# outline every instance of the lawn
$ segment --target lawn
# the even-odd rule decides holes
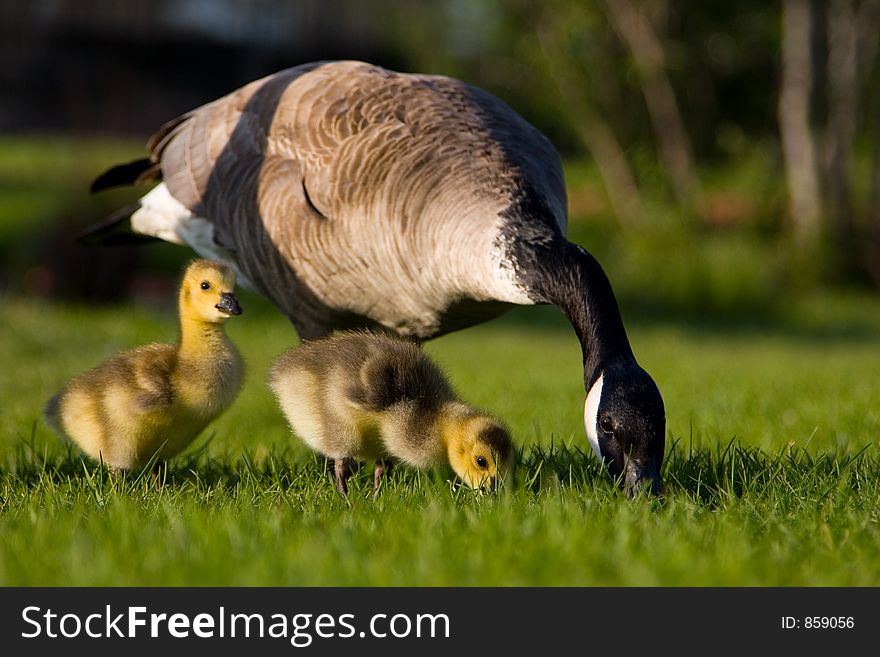
[[[499,320],[431,342],[426,349],[444,365],[464,397],[507,418],[519,447],[518,468],[499,496],[480,496],[452,484],[449,471],[394,470],[378,502],[369,500],[370,473],[357,475],[348,502],[337,496],[323,463],[292,438],[263,381],[271,359],[297,340],[290,325],[259,298],[243,294],[244,314],[227,325],[248,361],[248,377],[240,398],[187,453],[173,461],[164,487],[135,475],[117,481],[55,439],[40,417],[42,404],[67,378],[121,348],[151,340],[173,339],[176,319],[170,306],[85,306],[14,297],[4,298],[0,334],[2,413],[0,417],[0,583],[7,585],[791,585],[880,585],[880,455],[876,442],[880,425],[880,316],[875,299],[815,297],[792,306],[785,319],[737,328],[643,320],[630,322],[631,339],[642,364],[655,375],[668,407],[668,442],[663,501],[623,498],[591,457],[582,431],[579,350],[563,319],[551,308],[522,308]]]
[[[698,243],[675,231],[661,235],[666,244],[616,239],[614,224],[573,220],[574,237],[597,252],[618,292],[633,347],[641,364],[655,377],[667,404],[668,432],[663,498],[628,500],[617,491],[588,449],[582,425],[583,396],[579,346],[565,320],[552,308],[520,308],[490,323],[429,342],[425,349],[443,365],[464,398],[507,419],[517,445],[517,468],[498,495],[480,496],[455,484],[449,471],[394,469],[377,502],[370,500],[371,473],[358,472],[347,501],[337,494],[323,463],[291,436],[263,380],[273,358],[298,341],[289,323],[260,298],[242,292],[243,315],[228,322],[228,331],[248,361],[246,384],[237,402],[171,465],[163,486],[135,473],[116,480],[55,437],[42,419],[42,406],[69,378],[125,347],[175,338],[176,320],[168,284],[155,285],[190,253],[169,245],[149,247],[132,264],[106,250],[68,254],[83,279],[110,263],[138,295],[75,301],[45,295],[50,266],[77,228],[127,201],[122,191],[94,199],[85,194],[89,179],[110,162],[138,157],[140,144],[59,140],[0,140],[0,456],[0,585],[300,585],[879,586],[880,578],[880,303],[876,294],[817,290],[788,295],[779,284],[785,261],[757,242],[721,235]]]

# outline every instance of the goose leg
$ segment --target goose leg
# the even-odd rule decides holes
[[[373,497],[374,500],[378,498],[379,492],[384,474],[391,470],[392,465],[392,461],[383,459],[377,459],[375,463]]]
[[[334,460],[334,470],[337,489],[342,496],[347,495],[347,481],[351,474],[354,461],[349,457],[343,457]]]

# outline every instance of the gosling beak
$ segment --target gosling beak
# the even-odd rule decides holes
[[[635,497],[647,491],[656,496],[660,494],[660,479],[658,470],[653,456],[641,463],[633,459],[628,460],[626,464],[623,484],[624,490],[627,497]]]
[[[237,299],[236,298],[233,293],[224,292],[220,294],[221,300],[215,307],[222,312],[231,315],[238,315],[242,314],[242,310]]]

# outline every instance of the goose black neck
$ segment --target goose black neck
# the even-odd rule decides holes
[[[601,369],[613,361],[634,359],[616,299],[609,280],[598,261],[583,248],[561,239],[545,257],[540,257],[535,260],[538,269],[536,278],[537,290],[543,297],[540,301],[557,305],[565,314],[571,323],[579,339],[583,354],[585,387],[589,389]]]

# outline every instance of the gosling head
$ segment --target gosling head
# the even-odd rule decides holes
[[[184,273],[180,288],[180,308],[182,317],[204,323],[223,324],[231,315],[240,315],[242,310],[234,294],[236,278],[234,270],[227,265],[214,261],[201,259],[191,262]]]
[[[511,468],[513,459],[513,449],[509,431],[493,418],[481,414],[458,419],[452,423],[447,438],[447,448],[450,465],[455,472],[469,487],[492,491]]]

